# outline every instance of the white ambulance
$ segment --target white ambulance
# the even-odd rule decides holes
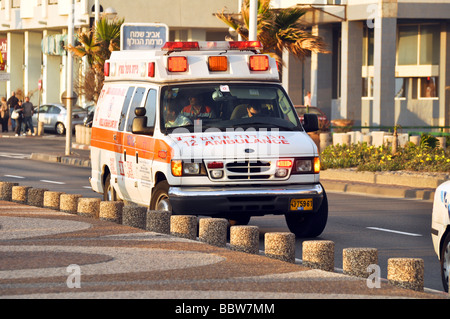
[[[327,194],[319,181],[320,161],[317,147],[306,132],[318,130],[317,116],[307,115],[301,124],[287,93],[279,83],[279,76],[275,59],[260,53],[261,45],[258,41],[231,42],[167,42],[161,50],[147,51],[116,51],[105,64],[105,80],[95,113],[92,129],[91,148],[92,173],[91,184],[94,191],[104,194],[104,200],[123,200],[146,206],[151,210],[167,210],[175,214],[186,214],[227,218],[234,224],[247,224],[251,217],[272,214],[284,215],[289,229],[299,237],[315,237],[322,233],[328,218]]]

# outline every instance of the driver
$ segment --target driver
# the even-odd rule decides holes
[[[244,118],[249,118],[260,115],[261,113],[261,109],[260,105],[256,105],[248,104],[247,107],[247,115],[244,116]]]
[[[212,118],[214,117],[213,111],[212,111],[211,107],[203,105],[203,100],[201,96],[200,95],[194,96],[196,95],[191,95],[190,97],[189,95],[189,100],[190,104],[188,106],[184,107],[180,114],[191,119]]]
[[[165,127],[177,127],[192,124],[190,120],[186,117],[180,114],[177,115],[178,111],[174,103],[175,102],[171,102],[167,103],[164,109],[165,118]]]

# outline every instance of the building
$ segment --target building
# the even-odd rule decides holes
[[[68,18],[71,7],[72,0],[0,0],[0,46],[5,63],[0,66],[0,96],[9,96],[11,91],[20,89],[26,94],[32,94],[32,103],[37,104],[39,100],[38,87],[41,82],[42,88],[41,103],[54,102],[60,102],[62,93],[66,91],[66,70],[67,58],[65,50],[61,50],[59,45],[60,41],[67,41],[68,25]],[[120,0],[99,0],[99,11],[106,14],[116,13],[117,17],[124,18],[126,23],[163,23],[169,26],[170,34],[169,40],[224,40],[228,33],[228,28],[213,15],[226,7],[233,10],[238,10],[238,0],[224,0],[220,1],[200,0],[166,0],[162,1],[152,0],[133,0],[132,5],[126,1]],[[75,4],[74,22],[75,26],[75,35],[78,30],[88,28],[94,23],[95,15],[95,0],[74,0]],[[3,81],[5,73],[9,74],[9,81]]]
[[[300,92],[312,91],[312,104],[320,107],[333,119],[353,119],[358,126],[391,127],[395,125],[408,126],[450,126],[450,58],[449,54],[450,36],[450,0],[300,0],[277,0],[272,3],[278,7],[302,6],[309,10],[304,21],[312,25],[312,32],[323,37],[328,44],[331,54],[314,55],[304,63],[297,61],[291,57],[286,57],[289,73],[283,80],[297,104],[302,104],[302,96],[298,90],[298,83],[302,83],[300,75],[305,73],[304,86]]]

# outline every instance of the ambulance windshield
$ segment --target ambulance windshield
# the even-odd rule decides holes
[[[264,128],[271,129],[276,128],[280,130],[302,130],[298,117],[288,98],[280,86],[275,84],[216,84],[181,85],[164,87],[162,93],[162,109],[161,124],[169,133],[175,128],[183,127],[193,132],[203,131],[209,128],[216,128],[222,130],[239,127],[247,128],[252,127],[259,129]]]

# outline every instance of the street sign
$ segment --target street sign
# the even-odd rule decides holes
[[[161,48],[168,41],[169,33],[169,29],[167,25],[158,23],[146,23],[128,24],[124,23],[121,28],[121,50],[153,50]]]
[[[0,72],[0,82],[3,81],[10,81],[10,73],[6,73]]]

